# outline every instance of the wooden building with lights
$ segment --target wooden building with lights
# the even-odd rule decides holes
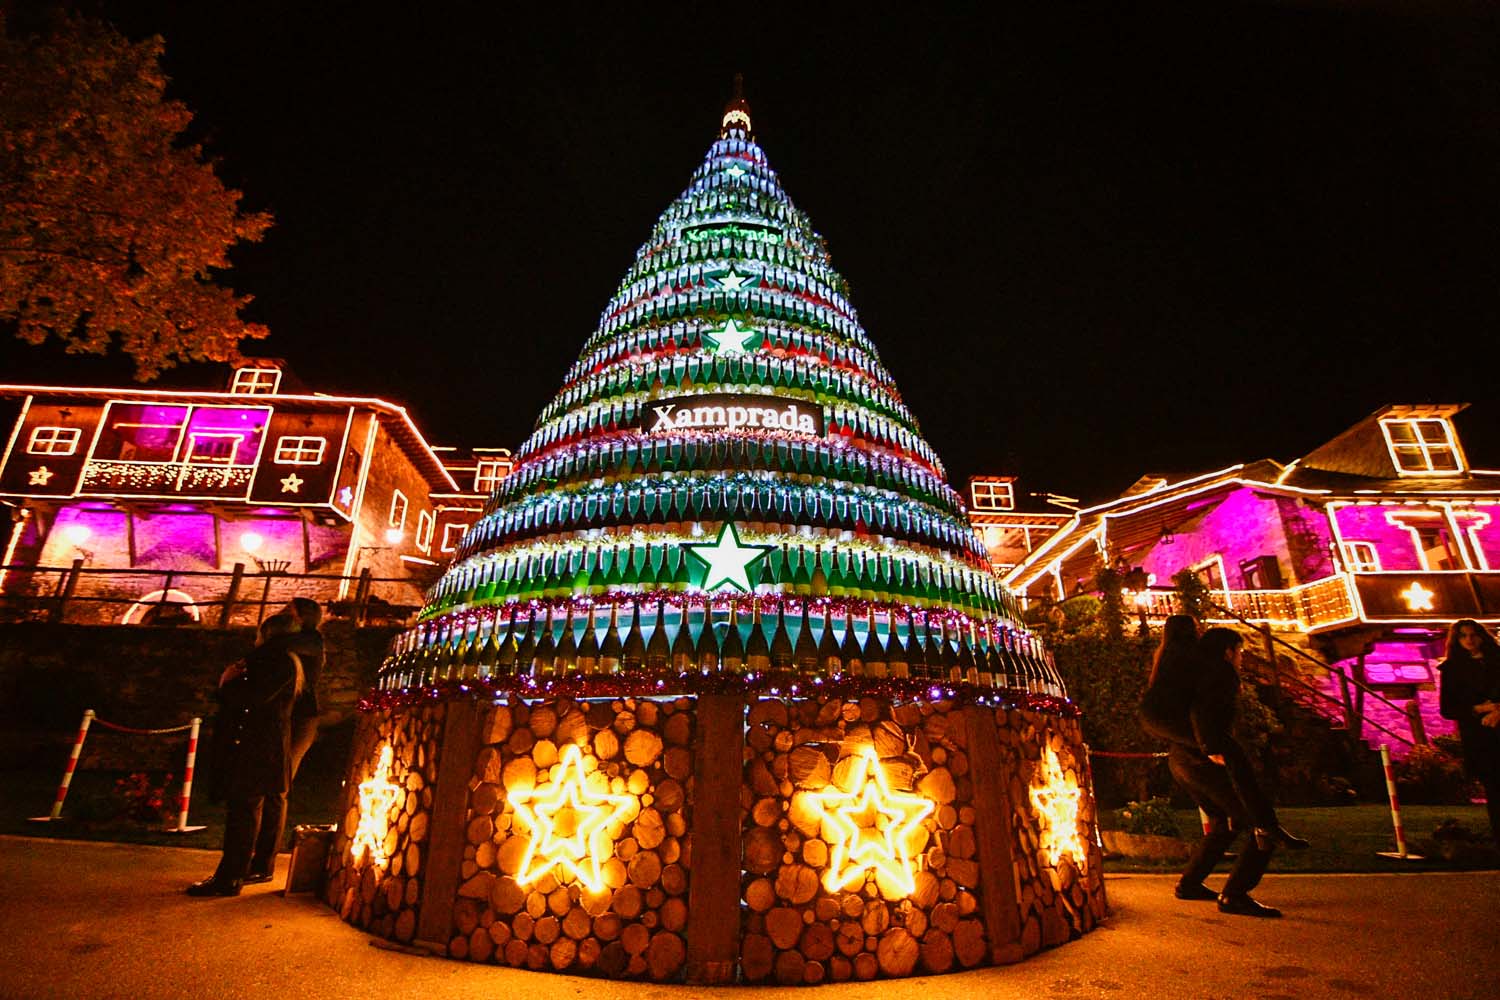
[[[1047,502],[1069,507],[1069,512],[1018,510],[1014,476],[976,476],[969,479],[968,519],[984,545],[994,571],[1003,575],[1017,566],[1072,519],[1073,499],[1044,493]]]
[[[1054,601],[1090,591],[1102,565],[1141,569],[1150,586],[1136,595],[1137,606],[1154,617],[1172,611],[1172,577],[1186,568],[1198,574],[1231,618],[1302,635],[1335,669],[1397,701],[1415,701],[1428,733],[1452,730],[1437,714],[1436,665],[1443,657],[1447,629],[1460,617],[1500,624],[1500,471],[1472,468],[1453,420],[1467,405],[1387,405],[1289,465],[1264,460],[1186,477],[1145,476],[1120,497],[1081,511],[1006,576],[1008,585],[1026,601]]]
[[[326,602],[348,599],[361,577],[378,582],[370,596],[392,617],[401,618],[421,603],[422,592],[476,518],[490,491],[511,468],[506,450],[433,448],[404,408],[387,400],[307,392],[279,361],[259,360],[233,370],[224,390],[190,391],[105,387],[0,385],[0,503],[8,516],[0,526],[0,590],[13,619],[28,595],[52,595],[65,585],[78,601],[67,620],[134,623],[147,620],[203,621],[247,575],[275,578],[278,598],[296,593]]]

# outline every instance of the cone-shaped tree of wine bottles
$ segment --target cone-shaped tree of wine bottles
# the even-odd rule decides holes
[[[1016,606],[993,574],[961,503],[860,323],[821,238],[789,199],[752,134],[748,107],[738,93],[723,115],[720,133],[686,190],[664,211],[508,475],[381,673],[385,690],[470,678],[538,684],[575,675],[648,685],[714,677],[723,683],[797,677],[823,684],[967,684],[1034,698],[1063,695],[1043,651],[1019,622]]]

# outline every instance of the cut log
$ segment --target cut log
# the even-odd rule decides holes
[[[506,763],[503,769],[501,780],[508,794],[514,794],[518,792],[528,792],[535,788],[537,776],[535,762],[528,756],[516,756]]]
[[[684,746],[689,743],[691,736],[691,717],[685,713],[676,713],[667,719],[663,727],[663,735],[667,742],[674,745]]]
[[[774,946],[769,938],[761,934],[751,933],[744,936],[741,949],[741,970],[746,981],[754,983],[765,980],[772,970],[775,953]]]
[[[767,874],[775,870],[779,864],[783,851],[780,838],[776,831],[759,826],[746,831],[744,846],[744,862],[746,870],[758,874]]]
[[[511,938],[511,930],[507,923],[495,920],[488,929],[488,933],[494,945],[497,959],[503,960],[503,949],[505,945]]]
[[[577,965],[582,969],[591,969],[595,967],[602,951],[602,944],[597,940],[591,937],[579,941],[576,959]]]
[[[504,947],[504,957],[506,964],[518,968],[525,966],[529,948],[527,941],[512,937]]]
[[[662,865],[659,857],[654,851],[642,850],[630,861],[627,867],[628,876],[632,884],[643,889],[653,886],[658,882],[662,871]]]
[[[765,914],[766,932],[777,947],[783,949],[791,948],[796,945],[804,926],[802,915],[799,910],[789,907],[775,907]]]
[[[548,914],[535,921],[533,929],[533,936],[538,943],[549,945],[558,940],[561,933],[561,923],[555,916]]]
[[[747,905],[753,912],[764,913],[774,905],[776,896],[772,881],[766,878],[756,878],[745,887],[744,898]]]
[[[601,729],[595,734],[593,742],[595,756],[602,762],[614,759],[620,750],[620,743],[618,737],[612,729]]]
[[[496,856],[496,864],[500,871],[507,875],[515,875],[519,873],[521,864],[530,844],[530,837],[524,834],[512,834],[499,845]]]
[[[569,909],[562,920],[562,929],[565,936],[579,941],[590,934],[593,922],[586,910],[581,905]]]
[[[761,827],[772,827],[777,825],[783,816],[783,812],[781,800],[775,797],[765,797],[757,800],[751,810],[751,821]]]
[[[577,955],[578,945],[576,941],[568,937],[562,937],[555,940],[550,947],[548,957],[551,968],[560,971],[568,970],[574,963]]]
[[[655,798],[654,807],[663,813],[670,813],[679,810],[685,801],[685,795],[682,783],[669,777],[658,782],[655,789]]]
[[[686,891],[688,886],[688,875],[686,869],[678,864],[669,864],[663,867],[660,880],[661,889],[666,893],[673,896],[680,895]]]
[[[641,913],[644,901],[640,889],[633,885],[626,885],[614,893],[611,909],[620,916],[628,920],[634,919]]]
[[[620,940],[629,955],[638,955],[644,952],[649,945],[651,936],[650,930],[640,923],[630,923],[623,929]]]
[[[782,865],[778,871],[775,888],[778,896],[795,904],[802,904],[810,901],[817,895],[819,883],[817,872],[808,866],[800,864]]]
[[[884,902],[872,901],[865,909],[860,921],[860,927],[867,936],[878,936],[890,927],[890,909]]]
[[[952,936],[954,955],[961,966],[968,968],[978,965],[985,959],[986,953],[985,935],[982,923],[977,920],[963,920],[956,927]]]
[[[788,777],[798,787],[821,791],[828,783],[832,774],[832,766],[827,757],[820,747],[805,744],[793,748],[788,756]]]
[[[855,978],[862,981],[867,981],[875,978],[879,971],[878,961],[876,955],[869,952],[862,952],[853,958],[853,969]]]
[[[779,728],[784,727],[789,723],[787,703],[773,699],[764,699],[754,703],[750,708],[748,716],[748,723],[753,726],[760,723],[768,723]]]
[[[686,902],[681,897],[672,897],[663,903],[658,912],[661,927],[666,930],[673,931],[682,931],[686,925],[688,911]]]
[[[835,946],[842,955],[852,958],[859,954],[863,948],[865,936],[858,922],[848,922],[840,925],[835,935]]]
[[[412,816],[408,830],[407,835],[412,844],[419,844],[425,841],[428,832],[429,816],[428,812],[419,812]]]
[[[896,927],[888,930],[880,937],[876,950],[875,957],[881,972],[889,976],[905,976],[910,974],[915,967],[920,955],[920,949],[917,941],[904,928]]]
[[[933,926],[923,937],[920,950],[922,965],[928,972],[939,973],[946,972],[952,968],[954,960],[954,950],[951,936]]]
[[[791,796],[788,806],[787,817],[791,824],[806,837],[813,838],[820,837],[823,813],[813,792],[799,791]]]
[[[468,824],[466,832],[466,838],[469,844],[476,845],[489,842],[494,832],[493,820],[489,814],[482,814],[472,819]]]
[[[608,942],[602,949],[594,967],[605,977],[613,979],[620,978],[628,966],[629,956],[619,940]]]
[[[682,966],[686,953],[685,945],[681,937],[671,931],[661,930],[653,935],[646,953],[648,973],[654,981],[664,981],[673,977]]]
[[[632,827],[632,834],[640,848],[647,850],[652,850],[659,846],[666,835],[661,815],[656,808],[647,808],[642,810]]]
[[[529,913],[523,911],[511,919],[511,927],[513,935],[516,939],[526,943],[531,941],[535,925],[535,921]]]
[[[559,760],[558,744],[549,739],[540,739],[533,746],[531,750],[531,757],[539,771],[554,766]]]
[[[821,870],[827,866],[829,855],[829,851],[826,843],[820,839],[812,838],[803,843],[801,849],[802,858],[805,863],[814,869]]]
[[[533,706],[527,725],[535,737],[541,739],[550,737],[556,728],[558,717],[554,708],[545,704]]]
[[[919,780],[917,787],[919,793],[925,797],[941,805],[953,802],[956,795],[956,789],[952,775],[945,767],[937,767],[930,771]]]
[[[790,985],[801,985],[804,981],[806,960],[800,953],[794,950],[778,953],[774,964],[775,978],[777,982]]]
[[[494,744],[503,743],[508,737],[512,728],[512,712],[509,706],[503,705],[497,705],[486,712],[480,732],[480,743],[485,744]]]
[[[593,936],[604,942],[614,941],[618,938],[623,928],[623,920],[620,914],[613,912],[608,912],[594,918],[592,926]]]
[[[685,747],[674,746],[667,748],[663,760],[663,768],[670,777],[679,781],[686,780],[692,772],[692,753]]]
[[[552,738],[557,745],[562,746],[580,743],[586,741],[588,734],[588,724],[584,713],[575,709],[560,717]]]
[[[654,731],[643,729],[635,729],[627,738],[624,745],[624,752],[626,760],[639,767],[644,767],[652,764],[660,757],[663,747],[661,739]]]
[[[832,930],[825,923],[814,923],[805,926],[799,939],[798,946],[803,955],[809,959],[821,962],[830,958],[834,953],[834,936]]]

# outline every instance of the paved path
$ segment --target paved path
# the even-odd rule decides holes
[[[1280,922],[1219,916],[1212,904],[1173,901],[1170,876],[1131,875],[1107,880],[1115,915],[1101,930],[1015,966],[870,984],[837,984],[808,989],[666,987],[541,974],[406,955],[372,947],[368,938],[307,897],[284,898],[269,886],[252,887],[241,898],[198,900],[182,895],[182,886],[210,871],[217,855],[195,850],[0,837],[0,998],[20,1000],[55,998],[258,998],[323,1000],[487,998],[494,997],[678,1000],[704,995],[879,1000],[1132,998],[1410,1000],[1490,1000],[1500,994],[1500,873],[1269,877],[1260,895],[1288,910]]]

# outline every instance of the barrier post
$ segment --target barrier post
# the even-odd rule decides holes
[[[1408,853],[1403,824],[1401,818],[1396,785],[1388,747],[1383,743],[1380,747],[1380,753],[1388,794],[1397,849],[1393,852],[1376,852],[1379,856],[1402,860],[1422,860],[1422,856]]]
[[[50,814],[46,816],[30,817],[31,822],[45,822],[56,821],[60,819],[62,807],[81,753],[82,746],[95,715],[91,708],[84,712],[79,729],[55,797]]]
[[[183,834],[196,832],[207,828],[203,825],[189,826],[187,822],[199,736],[202,719],[198,716],[191,719],[184,772],[179,802],[179,812],[177,826],[166,831],[172,833]]]

